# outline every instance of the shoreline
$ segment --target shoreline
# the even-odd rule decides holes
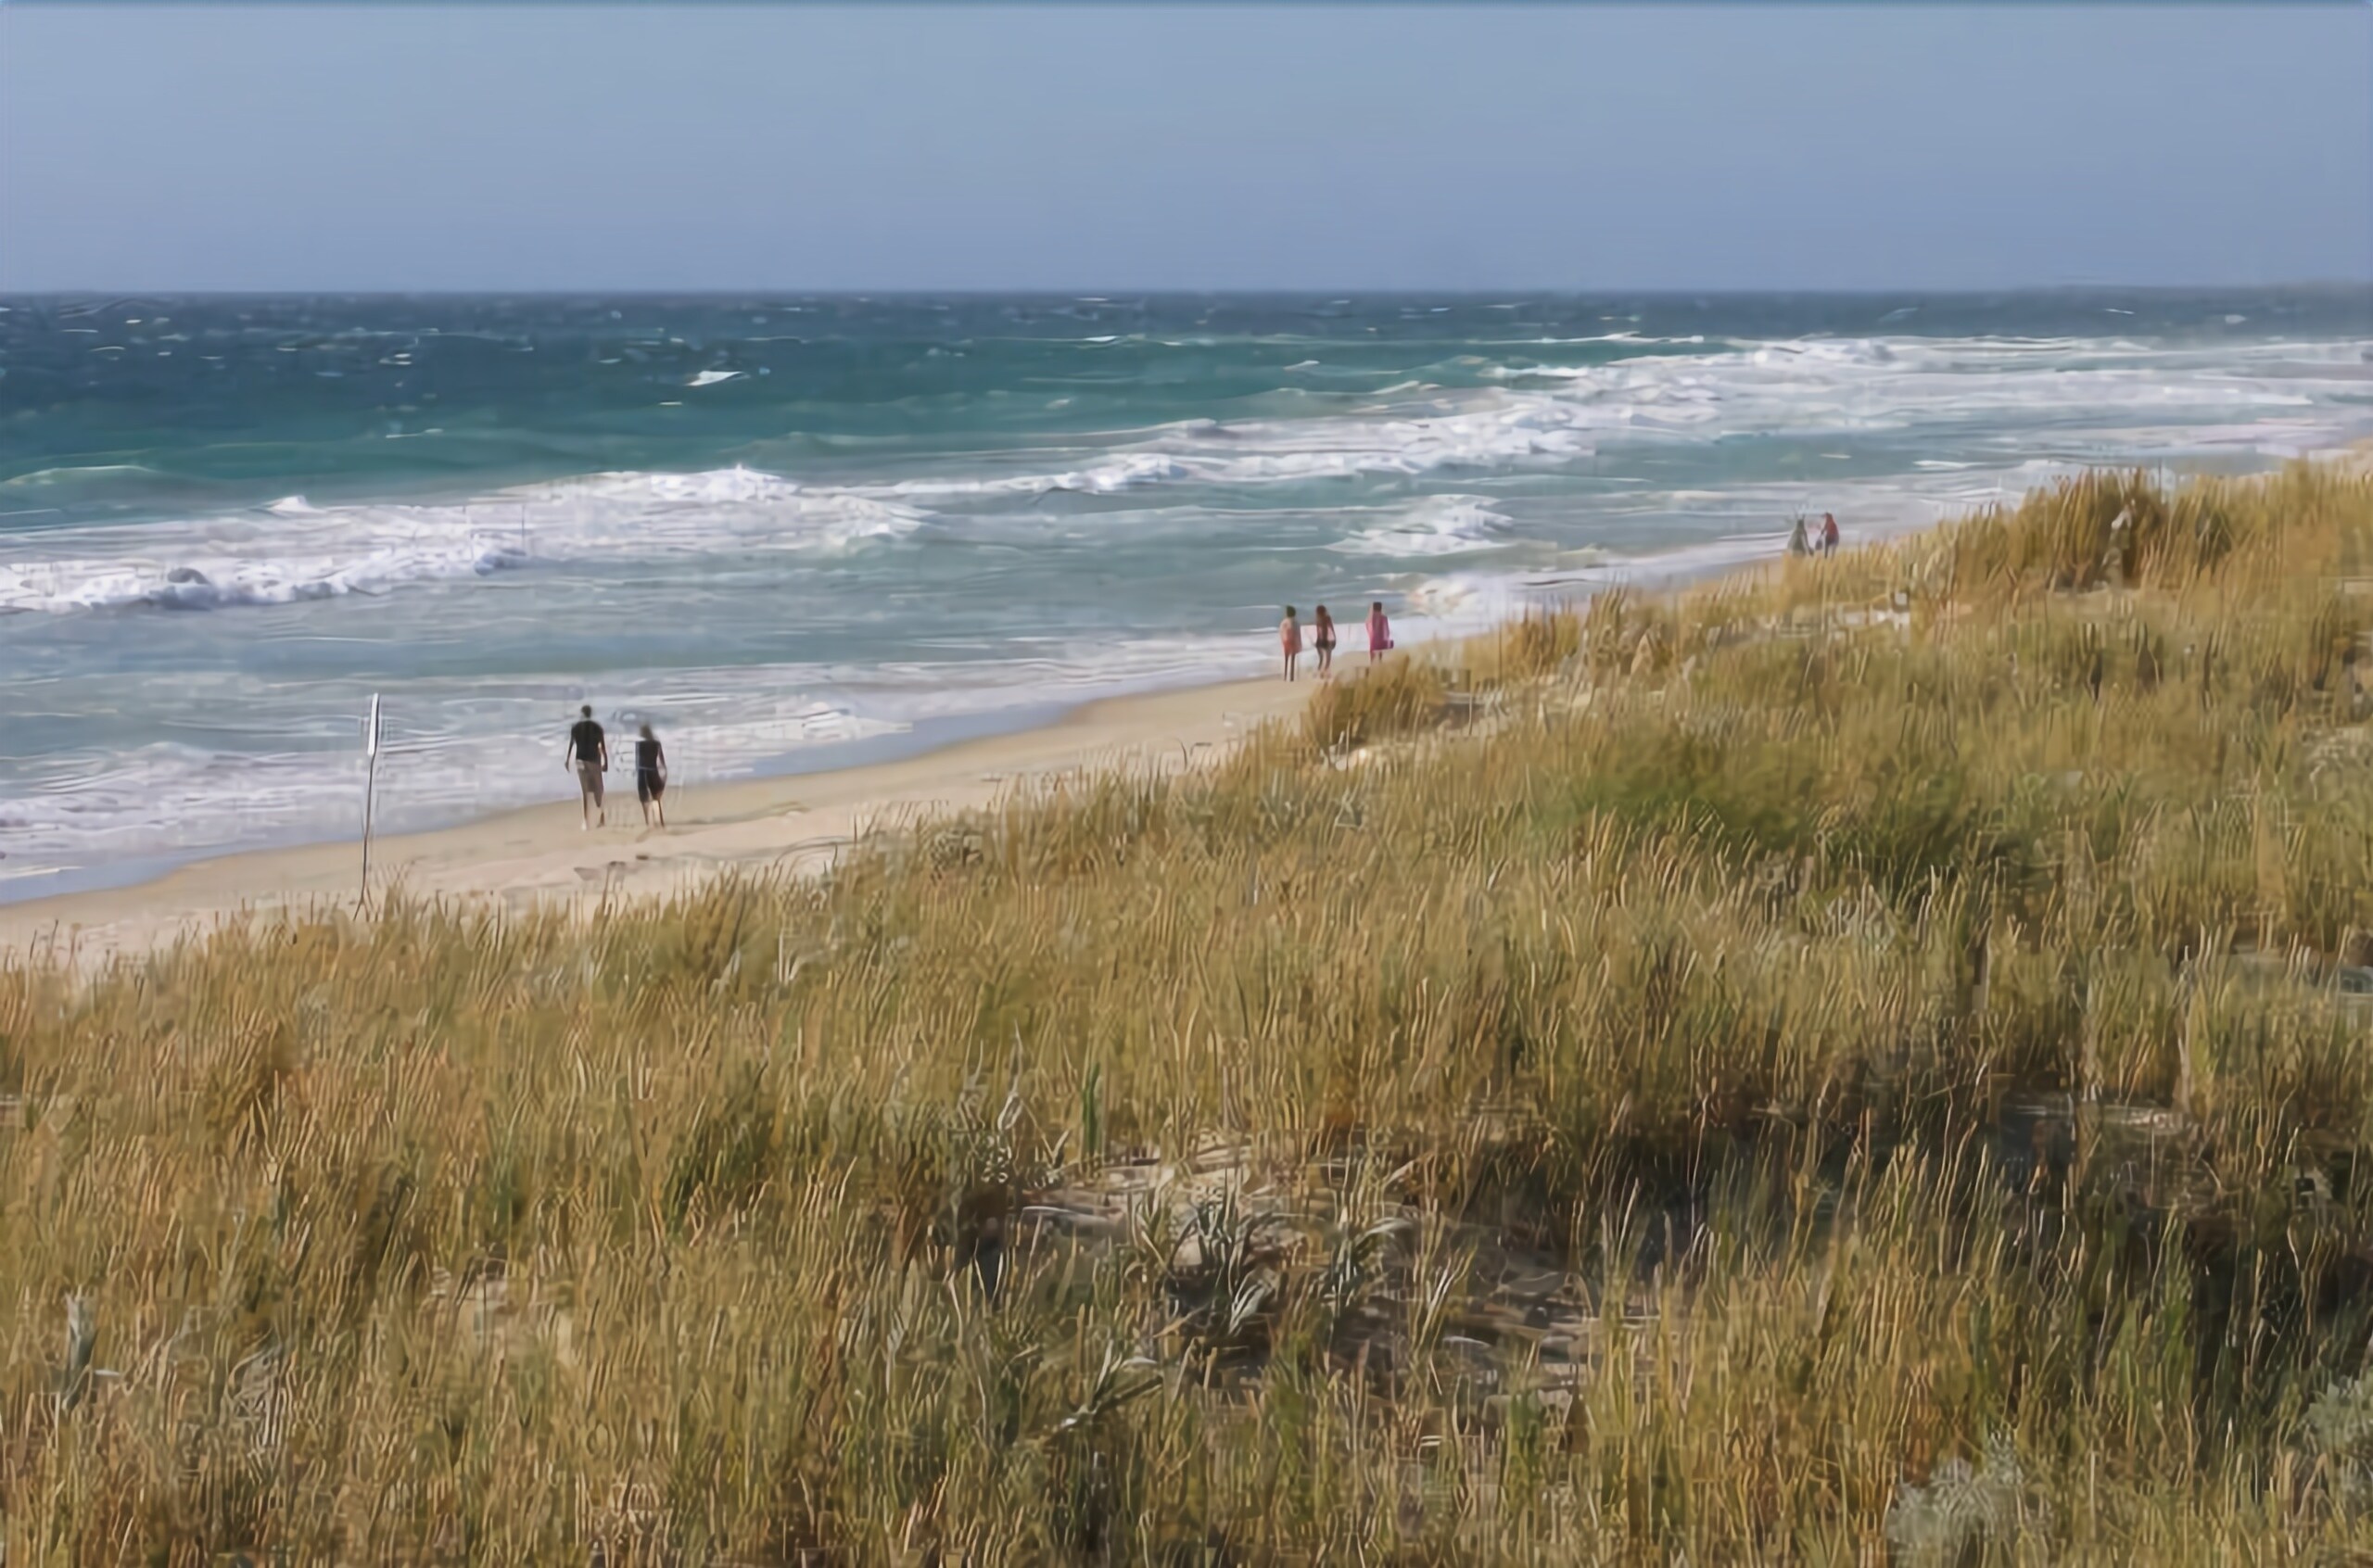
[[[593,894],[663,898],[731,869],[819,867],[861,835],[932,815],[988,805],[1013,784],[1131,765],[1193,765],[1225,751],[1265,720],[1296,711],[1316,684],[1267,677],[1098,699],[1027,727],[961,738],[888,760],[670,789],[671,828],[643,828],[628,771],[607,795],[610,827],[583,831],[573,787],[556,777],[553,800],[440,828],[373,839],[371,895],[474,902],[518,913]],[[303,916],[355,907],[361,890],[361,840],[348,839],[209,856],[121,886],[45,895],[0,905],[0,964],[57,962],[71,969],[141,955],[257,917]]]
[[[920,818],[991,804],[1010,784],[1141,763],[1196,765],[1222,752],[1265,721],[1298,710],[1315,680],[1288,684],[1272,676],[1095,698],[1020,727],[956,736],[886,758],[671,788],[672,826],[665,831],[642,828],[628,769],[612,771],[624,787],[608,792],[613,826],[588,833],[578,828],[577,799],[563,781],[552,801],[373,841],[372,894],[476,902],[515,912],[597,896],[666,897],[734,868],[817,869],[861,835]],[[121,883],[0,903],[0,966],[56,962],[73,969],[144,954],[257,917],[304,916],[354,908],[361,890],[360,836],[213,854]],[[1632,578],[1629,585],[1663,594],[1772,568],[1780,556],[1758,556]],[[2373,438],[2317,449],[2300,461],[2373,465]],[[1847,550],[1891,546],[1950,520],[1945,517],[1855,539]],[[1617,583],[1577,578],[1574,598],[1591,598]],[[1353,654],[1343,666],[1354,679],[1365,662]]]
[[[750,770],[699,783],[672,783],[670,789],[687,793],[838,772],[921,758],[964,743],[1047,727],[1085,708],[1103,702],[1229,682],[1200,680],[1179,686],[1119,689],[1094,696],[934,717],[896,731],[780,753]],[[359,855],[361,834],[338,828],[308,837],[299,829],[267,841],[210,845],[185,852],[158,852],[59,871],[19,872],[19,889],[0,876],[0,924],[16,911],[33,905],[146,888],[191,867],[222,861],[340,847]],[[378,826],[373,836],[374,846],[475,826],[549,803],[530,799],[487,804],[401,827]],[[613,767],[612,775],[631,795],[633,770],[629,761]],[[631,746],[632,735],[613,735],[615,762],[621,743]],[[35,878],[50,884],[36,890]]]
[[[610,828],[583,832],[572,783],[562,778],[550,802],[507,807],[444,826],[373,835],[371,892],[481,902],[515,911],[596,895],[666,896],[727,870],[768,866],[814,868],[862,832],[890,823],[986,805],[1010,782],[1169,758],[1225,749],[1262,722],[1297,710],[1315,682],[1223,679],[955,719],[951,735],[874,760],[847,760],[669,789],[670,828],[643,829],[629,767],[611,770]],[[362,892],[361,835],[351,835],[156,861],[125,879],[0,901],[0,964],[58,962],[71,969],[145,954],[245,920],[353,910]],[[1774,565],[1777,553],[1703,562],[1617,578],[1580,575],[1556,585],[1580,600],[1621,585],[1660,594]],[[1887,543],[1935,525],[1937,519],[1857,540],[1858,545]],[[1365,660],[1354,651],[1341,666],[1354,679]],[[999,715],[1023,719],[1013,728],[993,724]],[[1412,653],[1435,639],[1402,644]]]

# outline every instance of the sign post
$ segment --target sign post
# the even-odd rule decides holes
[[[368,879],[375,778],[375,768],[381,736],[381,703],[379,694],[374,692],[365,727],[364,740],[366,754],[366,788],[362,829],[361,904],[367,909],[369,883]]]

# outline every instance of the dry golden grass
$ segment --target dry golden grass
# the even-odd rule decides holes
[[[0,1517],[16,1563],[115,1562],[1025,1562],[2250,1561],[2373,1546],[2372,1182],[2356,1182],[2373,1101],[2367,1012],[2350,990],[2373,932],[2373,741],[2362,723],[2373,480],[2303,468],[2163,496],[2138,479],[2093,479],[1923,537],[1665,601],[1618,597],[1321,689],[1302,729],[1273,729],[1209,778],[1099,778],[874,845],[823,884],[738,883],[590,924],[396,908],[375,922],[272,928],[189,946],[81,988],[47,970],[0,976]],[[1445,726],[1453,694],[1482,693],[1489,722]]]

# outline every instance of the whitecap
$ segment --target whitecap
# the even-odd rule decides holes
[[[1394,514],[1390,522],[1361,531],[1336,542],[1330,549],[1345,553],[1409,559],[1471,553],[1502,547],[1512,526],[1510,519],[1491,507],[1486,498],[1466,495],[1444,495],[1426,498]]]
[[[32,487],[112,474],[147,474],[153,471],[140,464],[121,463],[59,466],[29,471],[0,481],[0,487]]]
[[[904,538],[923,525],[925,512],[893,499],[827,488],[809,489],[777,474],[741,467],[695,474],[615,473],[517,488],[459,503],[318,506],[293,495],[247,515],[63,530],[9,542],[27,553],[0,561],[0,610],[59,613],[140,607],[200,610],[278,605],[462,581],[537,563],[800,551],[841,551]]]

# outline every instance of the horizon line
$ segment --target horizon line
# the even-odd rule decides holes
[[[1347,299],[1364,297],[1464,299],[1639,297],[1694,298],[1758,297],[1846,297],[1905,295],[1963,298],[2005,294],[2171,294],[2242,291],[2310,293],[2364,291],[2373,305],[2373,272],[2362,277],[2314,277],[2267,282],[2120,283],[2104,282],[1975,285],[1721,285],[1713,286],[1601,285],[1491,287],[1404,285],[1369,287],[1335,285],[1196,287],[1184,285],[839,286],[771,285],[452,287],[170,287],[81,286],[23,288],[0,285],[0,299],[62,300],[173,298],[742,298],[771,295],[844,299],[979,298],[1036,297],[1117,302],[1127,298]],[[41,0],[46,4],[140,4],[151,0]],[[990,0],[899,0],[903,3],[994,3]],[[374,3],[442,4],[447,0],[371,0]]]

